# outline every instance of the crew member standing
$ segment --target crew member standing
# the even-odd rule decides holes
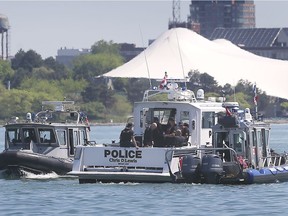
[[[120,138],[120,147],[134,147],[138,148],[134,135],[134,133],[133,128],[132,130],[133,124],[131,123],[127,123],[125,128],[121,131]]]

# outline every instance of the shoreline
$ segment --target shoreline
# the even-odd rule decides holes
[[[266,123],[275,124],[288,124],[288,118],[269,118],[262,120]]]
[[[268,119],[264,119],[263,122],[271,124],[288,124],[288,118],[266,118]],[[120,123],[111,123],[107,122],[107,123],[90,122],[90,126],[125,126],[126,122]]]

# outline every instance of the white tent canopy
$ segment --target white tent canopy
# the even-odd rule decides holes
[[[257,87],[264,91],[269,95],[288,99],[288,61],[278,60],[258,56],[239,48],[228,41],[223,39],[211,41],[190,30],[182,28],[177,28],[166,31],[158,38],[144,51],[129,62],[103,75],[109,77],[143,78],[162,79],[166,70],[168,74],[168,78],[182,79],[188,76],[188,72],[192,70],[197,70],[201,73],[207,73],[214,78],[221,85],[228,83],[234,86],[241,79],[257,84]]]

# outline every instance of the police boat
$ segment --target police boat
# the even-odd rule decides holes
[[[79,177],[79,183],[114,182],[158,182],[217,184],[238,184],[269,183],[283,181],[288,181],[288,167],[286,154],[277,154],[269,148],[270,126],[256,117],[252,117],[249,109],[240,110],[238,102],[225,102],[225,98],[209,98],[205,100],[203,89],[197,91],[196,98],[192,91],[180,89],[174,81],[167,85],[168,89],[147,90],[144,95],[143,100],[134,104],[133,118],[134,132],[139,148],[131,147],[120,147],[118,143],[77,146],[72,171],[68,174]],[[165,131],[171,118],[187,124],[189,133],[185,139],[180,135],[163,135],[160,145],[145,145],[145,132],[149,126],[154,124],[155,118],[159,120],[156,124]]]
[[[202,179],[201,181],[205,183],[228,184],[242,184],[265,183],[271,183],[288,181],[288,158],[285,152],[279,154],[270,148],[269,141],[271,128],[269,124],[265,123],[261,119],[257,117],[257,111],[254,119],[250,113],[250,109],[240,110],[238,104],[223,103],[226,110],[226,115],[219,117],[218,122],[213,128],[212,138],[213,140],[212,152],[202,157],[200,169]]]
[[[77,110],[73,101],[42,101],[42,110],[36,114],[31,113],[27,113],[26,119],[22,120],[17,117],[14,117],[4,125],[5,131],[5,149],[0,155],[0,170],[9,175],[14,175],[19,176],[23,175],[26,171],[37,174],[41,174],[53,172],[59,175],[64,175],[71,171],[74,155],[74,150],[77,145],[85,145],[90,142],[90,138],[89,133],[90,129],[87,117],[84,113]]]
[[[111,143],[82,146],[76,146],[73,168],[69,175],[78,176],[80,183],[99,182],[167,182],[184,181],[181,173],[183,156],[190,154],[195,158],[195,170],[197,165],[196,156],[202,153],[196,150],[200,148],[212,147],[212,127],[217,123],[218,119],[217,113],[226,111],[222,106],[223,98],[208,98],[208,100],[204,100],[204,91],[200,88],[195,95],[193,91],[179,87],[177,81],[169,79],[166,87],[162,89],[151,89],[144,92],[143,100],[134,104],[133,115],[134,134],[138,144],[139,148],[131,147],[120,147],[119,143]],[[156,145],[146,143],[145,131],[153,124],[155,119],[159,119],[158,126],[165,132],[168,126],[169,119],[186,124],[189,131],[187,137],[172,135],[163,135],[162,141]]]

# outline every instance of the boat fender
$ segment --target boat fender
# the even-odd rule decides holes
[[[259,170],[260,174],[268,175],[271,174],[276,175],[278,171],[276,168],[272,167],[270,168],[263,168]]]
[[[275,167],[278,171],[283,172],[284,170],[284,168],[282,167]]]
[[[246,173],[247,173],[247,182],[248,184],[252,184],[254,181],[254,176],[259,176],[260,174],[261,173],[257,170],[253,169],[248,169]]]

